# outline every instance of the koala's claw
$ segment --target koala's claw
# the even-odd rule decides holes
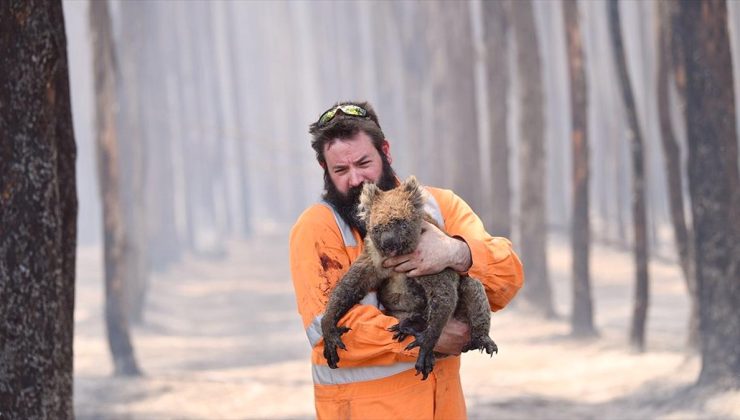
[[[417,337],[427,328],[427,324],[423,317],[419,316],[415,316],[410,318],[406,318],[402,320],[397,324],[387,329],[395,333],[393,337],[396,340],[400,342],[409,336]]]
[[[342,341],[340,337],[343,334],[351,330],[347,327],[339,327],[330,333],[324,335],[324,349],[323,354],[330,368],[335,369],[338,367],[339,356],[336,348],[340,348],[346,351],[346,346]]]
[[[400,323],[395,325],[388,328],[388,331],[393,332],[394,332],[393,337],[393,339],[398,341],[400,342],[404,340],[408,335],[409,334],[400,331]]]
[[[400,342],[404,340],[409,336],[418,334],[417,331],[411,328],[404,326],[403,322],[388,328],[388,331],[394,332],[393,339]]]
[[[419,356],[415,365],[416,371],[417,376],[420,372],[422,375],[422,380],[426,380],[429,374],[433,369],[435,361],[434,353],[432,349],[426,349],[422,348],[419,353]]]
[[[470,342],[462,349],[462,352],[466,352],[470,350],[478,349],[482,352],[484,351],[492,357],[493,353],[498,353],[498,348],[494,341],[487,335],[472,338]]]
[[[406,346],[405,350],[410,350],[416,347],[419,347],[420,345],[419,341],[417,340],[415,340]]]

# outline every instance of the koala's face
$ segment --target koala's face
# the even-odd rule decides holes
[[[415,218],[411,220],[400,218],[394,218],[384,222],[369,227],[368,234],[378,250],[385,257],[407,254],[413,252],[417,246],[421,230],[421,218]]]
[[[421,232],[423,217],[423,200],[420,188],[412,176],[406,181],[394,189],[384,192],[380,191],[374,184],[368,184],[364,187],[360,207],[360,215],[365,220],[369,237],[382,256],[387,257],[406,254],[413,252],[417,246]]]

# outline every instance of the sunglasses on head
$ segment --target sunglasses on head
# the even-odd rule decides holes
[[[363,117],[367,117],[367,111],[363,108],[359,106],[350,104],[346,104],[333,107],[323,113],[320,117],[318,121],[318,126],[321,127],[325,125],[333,119],[336,115],[339,110],[344,114],[350,116]]]

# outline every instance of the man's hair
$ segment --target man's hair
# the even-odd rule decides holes
[[[311,124],[309,128],[309,132],[312,136],[311,145],[315,151],[317,160],[320,164],[325,165],[324,148],[326,144],[330,143],[336,139],[346,139],[354,136],[361,131],[367,134],[371,139],[375,147],[382,156],[382,145],[385,140],[385,136],[380,127],[377,115],[371,105],[367,102],[348,102],[335,103],[330,109],[343,105],[355,105],[367,110],[367,115],[362,117],[347,115],[338,110],[335,116],[323,126],[319,127],[318,121]]]

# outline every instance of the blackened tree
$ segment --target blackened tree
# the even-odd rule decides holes
[[[522,169],[520,179],[521,198],[519,227],[522,259],[527,262],[527,280],[522,295],[535,311],[545,317],[555,316],[548,273],[546,248],[547,242],[547,233],[545,201],[545,162],[543,93],[540,55],[532,3],[530,0],[512,1],[510,10],[517,47],[518,72],[520,79],[520,100],[521,108],[519,125],[521,134],[520,149],[520,165]]]
[[[622,40],[618,0],[610,0],[608,4],[609,24],[623,101],[628,119],[628,126],[625,133],[630,143],[632,159],[632,206],[634,241],[633,253],[635,262],[636,273],[635,298],[630,334],[630,343],[638,351],[644,351],[646,317],[648,305],[648,288],[649,284],[648,271],[647,222],[645,199],[645,185],[642,132],[639,123]]]
[[[510,3],[503,1],[482,1],[483,24],[488,90],[488,104],[490,127],[490,149],[489,166],[491,170],[491,193],[490,214],[483,215],[488,231],[497,236],[511,237],[511,212],[510,208],[511,198],[508,137],[507,121],[508,115],[509,71],[509,55],[508,40],[509,28],[508,19]]]
[[[582,36],[578,16],[578,5],[576,0],[564,0],[562,4],[565,24],[570,82],[573,158],[573,206],[572,229],[573,279],[573,306],[571,319],[572,333],[576,336],[588,336],[596,334],[593,322],[593,309],[591,293],[589,260],[590,256],[590,232],[588,188],[589,170],[587,127],[587,90]]]
[[[72,124],[64,21],[61,1],[35,0],[0,1],[0,75],[0,212],[0,356],[0,417],[16,419],[44,418],[73,419],[73,326],[77,201],[75,168],[76,150]]]
[[[689,153],[688,170],[694,228],[695,261],[700,305],[700,333],[702,366],[699,383],[705,385],[727,385],[740,386],[740,290],[740,183],[738,171],[738,147],[736,127],[733,71],[727,25],[727,6],[725,1],[709,0],[704,2],[682,1],[679,5],[682,47],[686,74],[686,107],[685,112]]]
[[[123,211],[120,189],[120,162],[116,131],[116,73],[110,17],[107,0],[90,2],[90,20],[93,48],[96,121],[97,153],[100,190],[103,208],[105,287],[106,294],[105,309],[108,342],[113,358],[115,375],[136,375],[141,374],[135,359],[130,336],[126,309],[125,288],[126,271],[133,268],[126,265],[126,253],[130,249],[124,228]]]
[[[669,92],[670,80],[676,80],[680,76],[683,81],[682,61],[676,60],[671,33],[671,25],[677,2],[656,2],[659,20],[658,35],[657,95],[662,148],[664,153],[668,198],[670,214],[678,257],[687,288],[690,301],[690,313],[688,331],[688,346],[692,349],[698,349],[698,298],[695,273],[693,265],[693,232],[689,227],[685,217],[684,200],[684,191],[681,151],[671,124]],[[682,69],[677,69],[673,63],[679,63]]]

